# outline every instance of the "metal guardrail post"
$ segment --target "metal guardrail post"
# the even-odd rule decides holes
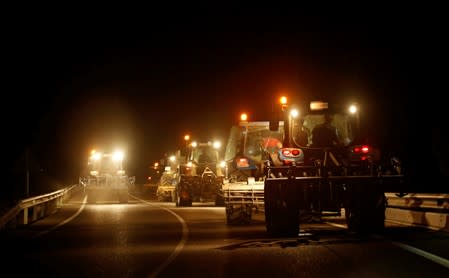
[[[37,206],[33,206],[32,211],[33,211],[32,215],[32,219],[31,219],[33,223],[36,219],[37,221],[37,215],[38,209],[37,211]]]
[[[24,208],[23,211],[23,224],[26,225],[28,224],[28,208]]]
[[[56,203],[57,208],[61,208],[63,203],[63,199],[62,201],[64,195],[62,196],[57,198],[57,205]]]

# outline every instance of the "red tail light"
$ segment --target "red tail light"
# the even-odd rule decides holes
[[[282,149],[282,155],[286,157],[295,157],[301,155],[301,150],[297,149],[287,148],[286,149]]]
[[[361,148],[362,153],[367,153],[371,150],[370,149],[367,145],[363,145]]]
[[[365,145],[357,145],[359,146],[354,146],[352,149],[352,160],[367,161],[375,161],[380,159],[380,155],[377,149],[372,147],[373,146]]]
[[[370,147],[366,145],[361,145],[363,146],[357,146],[353,148],[353,152],[356,153],[365,153],[365,154],[370,152]]]

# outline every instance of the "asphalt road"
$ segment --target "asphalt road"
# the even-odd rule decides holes
[[[41,275],[48,277],[266,277],[449,277],[449,234],[388,223],[384,234],[357,235],[347,232],[343,219],[329,218],[320,223],[306,223],[301,225],[301,233],[296,238],[273,238],[265,233],[263,214],[255,215],[252,224],[233,226],[226,225],[224,208],[206,204],[193,203],[193,207],[177,208],[174,204],[157,202],[148,191],[132,193],[129,204],[104,203],[86,204],[83,194],[76,195],[57,212],[28,226],[1,232],[2,253],[1,268],[4,273],[9,272],[10,276]]]

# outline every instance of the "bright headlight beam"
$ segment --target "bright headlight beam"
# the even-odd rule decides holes
[[[352,105],[349,107],[349,111],[351,114],[355,114],[357,111],[357,106],[356,105]]]
[[[112,157],[114,161],[119,161],[123,160],[124,156],[124,153],[121,151],[118,151],[114,152],[114,153]]]
[[[290,115],[294,118],[295,118],[299,115],[299,111],[297,109],[293,109],[290,111]]]
[[[219,141],[215,141],[213,142],[213,146],[215,149],[219,149],[221,146],[221,142]]]

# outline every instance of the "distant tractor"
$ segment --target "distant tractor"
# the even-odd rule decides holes
[[[129,186],[134,184],[135,180],[135,177],[128,177],[128,176],[123,168],[123,162],[124,156],[123,152],[118,151],[113,153],[103,153],[95,151],[92,151],[88,161],[87,167],[89,172],[87,175],[80,178],[80,183],[85,186],[85,190],[87,194],[87,199],[88,203],[95,203],[98,201],[113,201],[121,203],[128,203],[128,196]]]
[[[157,184],[156,196],[158,201],[165,202],[174,202],[176,197],[175,196],[176,185],[179,181],[179,173],[176,166],[176,157],[172,155],[169,159],[171,159],[164,169]]]
[[[225,163],[220,160],[220,153],[221,143],[217,141],[213,142],[193,142],[188,145],[186,156],[182,157],[178,167],[179,171],[179,181],[176,185],[175,196],[175,201],[177,206],[192,206],[192,202],[214,202],[216,206],[220,206],[224,205],[223,197],[221,191],[224,180],[224,169]]]

